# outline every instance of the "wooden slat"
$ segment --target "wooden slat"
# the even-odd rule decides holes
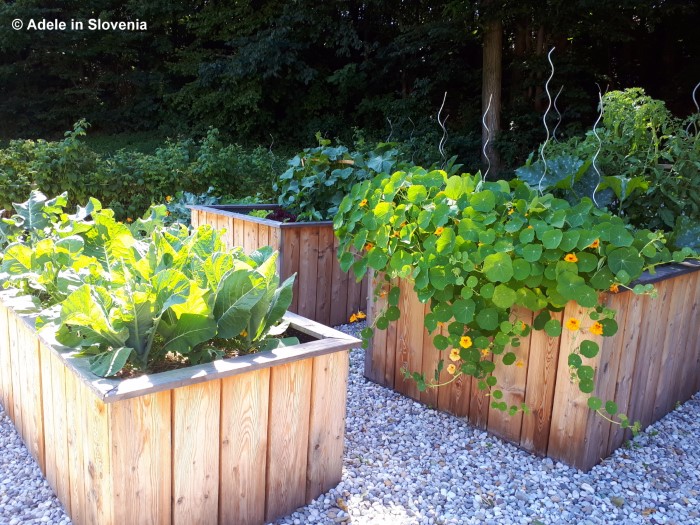
[[[221,381],[211,381],[206,383],[175,389],[172,394],[172,447],[177,453],[173,454],[172,475],[173,479],[172,492],[172,521],[173,525],[187,525],[197,523],[216,523],[218,519],[219,440],[219,426]]]
[[[299,272],[300,248],[300,233],[298,229],[282,231],[282,247],[281,254],[282,262],[280,279],[284,280],[293,274]],[[300,290],[299,285],[299,278],[298,274],[293,286],[293,298],[289,308],[290,311],[298,313],[299,295]]]
[[[700,325],[697,321],[700,317],[700,273],[694,273],[695,279],[688,284],[693,291],[692,297],[692,302],[686,306],[689,316],[690,321],[686,324],[688,333],[688,336],[685,347],[682,351],[684,356],[687,356],[688,366],[683,367],[684,373],[679,398],[683,400],[687,400],[696,392],[700,390]]]
[[[68,372],[65,376],[66,404],[67,438],[68,457],[70,485],[70,514],[72,522],[77,525],[88,525],[86,510],[86,479],[84,473],[85,450],[83,441],[87,435],[86,430],[83,403],[83,396],[90,393],[82,385],[81,381],[75,374]]]
[[[331,326],[336,326],[344,324],[348,322],[348,317],[346,316],[347,302],[347,289],[349,277],[348,273],[342,272],[337,256],[337,251],[339,246],[339,242],[338,238],[334,236],[334,254],[331,281],[331,307],[330,322]],[[289,230],[286,230],[285,235],[289,233]]]
[[[438,388],[438,398],[437,405],[439,410],[447,412],[459,417],[467,417],[469,413],[470,398],[471,392],[471,377],[456,373],[456,379],[452,380],[454,376],[448,373],[447,368],[451,362],[449,359],[449,350],[440,352],[439,356],[444,362],[444,367],[440,377],[440,383],[449,383]],[[448,335],[447,325],[443,325],[438,327],[437,331],[432,335],[440,334],[446,336]]]
[[[478,428],[485,430],[487,428],[490,409],[490,397],[486,396],[487,391],[478,390],[478,382],[480,381],[475,378],[471,378],[470,385],[470,402],[468,419],[470,423]],[[494,355],[490,354],[486,357],[483,358],[486,360],[492,360]]]
[[[52,405],[51,413],[53,417],[53,441],[46,440],[46,451],[51,450],[54,457],[53,466],[55,473],[52,477],[55,484],[51,486],[65,509],[71,509],[70,464],[68,437],[67,402],[66,377],[68,371],[61,359],[51,350],[42,345],[42,362],[45,355],[49,354],[49,360],[51,364],[51,396],[44,399],[45,407],[48,403]],[[47,475],[49,466],[47,461]]]
[[[232,236],[229,230],[229,218],[223,215],[219,215],[212,218],[212,226],[219,231],[222,235],[222,240],[228,249],[232,246]]]
[[[17,333],[19,344],[23,386],[22,398],[23,412],[23,435],[27,448],[32,456],[37,462],[40,468],[45,472],[44,448],[44,438],[41,375],[41,364],[39,354],[39,341],[35,334],[25,322],[19,321],[17,327]]]
[[[387,349],[386,344],[387,331],[375,328],[373,334],[372,338],[365,352],[364,367],[364,375],[367,379],[386,386],[385,375]],[[387,305],[387,295],[388,284],[383,284],[378,296],[376,300],[368,301],[367,312],[367,326],[373,326],[378,316],[384,311]],[[372,281],[378,283],[385,283],[383,275],[372,272]]]
[[[83,439],[83,450],[85,457],[83,474],[85,483],[86,522],[94,524],[100,523],[114,523],[114,509],[112,503],[113,492],[111,462],[111,436],[109,423],[111,406],[104,403],[86,391],[82,398],[82,413],[85,420],[85,435]]]
[[[347,291],[346,318],[349,318],[353,313],[357,313],[359,311],[364,311],[366,307],[366,302],[363,304],[361,299],[362,295],[362,281],[358,282],[357,281],[352,271],[349,274],[347,282]]]
[[[422,371],[422,361],[424,326],[424,305],[418,301],[411,282],[400,280],[400,305],[401,315],[397,323],[396,360],[394,390],[416,400],[421,399],[415,380],[404,377],[404,370],[410,373]]]
[[[8,315],[8,311],[4,304],[0,303],[0,403],[2,403],[4,409],[10,419],[14,420],[13,414],[14,412],[13,389],[12,380],[12,365],[10,348]]]
[[[268,420],[270,368],[222,380],[221,417],[221,464],[219,510],[219,523],[234,523],[242,525],[255,525],[265,522],[265,496]]]
[[[195,209],[191,209],[190,212],[190,220],[192,228],[195,229],[199,226],[199,214],[200,214],[199,210]]]
[[[321,494],[325,493],[341,481],[343,460],[347,383],[349,370],[349,352],[339,352],[313,359],[313,374],[312,381],[306,481],[306,502],[310,502]]]
[[[173,456],[171,446],[171,394],[169,391],[139,397],[111,404],[109,417],[111,432],[111,459],[114,509],[114,523],[144,523],[168,525],[171,521],[171,468]]]
[[[495,388],[501,390],[503,397],[500,401],[505,402],[509,407],[514,406],[518,407],[518,412],[511,416],[506,412],[489,407],[488,430],[497,436],[516,444],[520,442],[522,421],[522,412],[520,408],[525,399],[529,361],[531,336],[521,337],[521,344],[517,347],[507,346],[502,355],[494,356],[495,368],[493,375],[497,378],[498,382]],[[513,307],[511,315],[511,322],[521,321],[530,326],[533,320],[533,312],[521,307]],[[516,356],[515,364],[507,366],[502,363],[503,355],[508,352],[513,352]]]
[[[422,359],[422,367],[421,372],[428,384],[435,382],[436,378],[435,376],[442,353],[433,345],[433,338],[438,332],[436,331],[431,335],[424,326],[424,323],[420,323],[423,328],[422,342],[423,340]],[[438,406],[438,388],[426,388],[424,391],[419,393],[420,401],[430,407],[435,408]],[[424,305],[423,320],[430,312],[430,303]],[[439,375],[437,379],[439,381]]]
[[[233,242],[234,246],[245,247],[245,219],[235,217],[233,220]]]
[[[384,360],[385,364],[384,379],[384,384],[390,388],[394,389],[396,382],[396,371],[398,340],[398,322],[390,322],[386,331],[386,354]],[[397,279],[390,280],[391,286],[399,286],[399,280]]]
[[[258,241],[259,247],[270,246],[270,241],[269,237],[270,227],[263,224],[258,224]]]
[[[8,325],[10,362],[12,390],[12,399],[13,403],[9,413],[16,429],[20,435],[24,440],[22,423],[23,415],[22,399],[23,386],[21,374],[21,369],[22,361],[20,358],[19,342],[17,333],[18,329],[18,319],[16,314],[12,311],[8,309]]]
[[[258,237],[258,225],[257,223],[245,221],[244,224],[244,234],[243,245],[245,253],[247,254],[251,253],[256,250],[260,247]]]
[[[527,370],[527,386],[525,401],[530,413],[523,415],[520,444],[525,449],[540,455],[546,455],[549,438],[550,426],[560,347],[560,337],[549,337],[544,330],[533,330],[530,336],[530,354]],[[562,322],[563,312],[550,313],[552,318]]]
[[[56,494],[58,491],[58,478],[60,474],[56,464],[57,460],[56,455],[66,452],[56,435],[55,421],[59,418],[54,416],[54,411],[60,411],[63,399],[54,392],[52,365],[52,350],[44,345],[40,345],[41,379],[43,423],[43,440],[46,445],[44,453],[44,467],[43,472],[49,484]]]
[[[305,360],[277,367],[271,370],[270,385],[270,401],[268,433],[268,451],[265,520],[270,521],[288,514],[306,503],[306,478],[309,426],[309,408],[312,379],[312,360]]]
[[[315,317],[316,311],[316,301],[318,278],[319,246],[319,233],[317,228],[304,228],[300,230],[300,241],[299,272],[297,277],[298,283],[298,303],[296,312],[300,315],[311,318]]]
[[[319,228],[318,243],[318,263],[315,306],[316,304],[314,319],[323,324],[330,325],[331,315],[331,295],[333,264],[333,259],[335,258],[334,245],[334,236],[332,228]]]

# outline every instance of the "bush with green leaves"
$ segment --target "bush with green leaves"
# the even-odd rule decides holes
[[[429,171],[418,167],[358,183],[341,203],[334,224],[339,240],[340,267],[345,271],[351,270],[359,281],[369,269],[383,276],[373,293],[388,295],[388,307],[375,315],[374,328],[385,329],[400,316],[400,291],[391,279],[400,278],[411,282],[420,302],[430,303],[430,311],[425,317],[425,327],[433,334],[440,323],[447,325],[447,333],[433,335],[434,346],[442,351],[450,350],[447,370],[455,377],[464,374],[479,378],[479,388],[490,391],[494,408],[515,412],[522,407],[507,407],[498,388],[491,356],[509,366],[515,362],[515,354],[506,349],[535,328],[555,337],[562,332],[562,324],[549,314],[559,311],[571,300],[590,310],[590,326],[581,326],[582,319],[567,321],[568,328],[583,333],[569,360],[582,392],[593,392],[593,368],[584,362],[600,350],[593,338],[586,338],[583,329],[593,335],[613,336],[617,329],[614,312],[600,304],[600,292],[629,287],[636,293],[652,293],[653,287],[631,284],[646,270],[653,271],[656,264],[698,256],[687,248],[673,253],[667,248],[664,233],[632,229],[621,218],[598,208],[586,196],[575,205],[549,194],[542,195],[520,181],[483,182],[479,175],[448,176],[444,171]],[[515,306],[538,312],[531,326],[512,317]],[[412,372],[420,390],[433,383],[419,373]],[[362,333],[365,342],[372,334],[372,327]],[[619,423],[629,425],[625,415],[618,415]],[[436,376],[443,370],[445,359],[441,359]]]
[[[526,164],[516,170],[517,177],[542,191],[550,191],[573,202],[585,196],[591,198],[599,207],[607,207],[637,227],[673,231],[671,239],[678,246],[687,246],[700,249],[700,155],[699,113],[683,121],[673,117],[663,102],[649,97],[639,87],[622,91],[611,91],[602,98],[603,112],[602,125],[582,137],[575,137],[562,143],[550,142],[540,146],[537,157],[532,153]],[[539,157],[539,152],[544,153],[544,163]]]
[[[0,244],[0,285],[33,294],[41,311],[36,327],[52,332],[60,344],[80,350],[77,355],[89,358],[91,371],[100,376],[113,376],[126,366],[146,373],[171,353],[196,364],[222,357],[225,349],[239,353],[268,349],[296,341],[276,338],[287,327],[278,325],[292,300],[293,276],[280,285],[276,270],[277,253],[266,247],[247,255],[240,248],[226,249],[219,232],[206,225],[190,232],[184,225],[164,226],[163,221],[166,211],[164,206],[152,207],[146,216],[129,225],[116,221],[112,210],[102,208],[98,200],[92,199],[74,215],[63,213],[68,201],[65,194],[50,200],[35,190],[27,202],[16,206],[16,215],[2,221]]]

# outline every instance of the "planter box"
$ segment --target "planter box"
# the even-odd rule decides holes
[[[192,226],[207,224],[220,229],[226,229],[225,239],[229,246],[242,246],[246,253],[267,245],[280,252],[278,267],[281,281],[296,272],[297,276],[294,285],[293,301],[288,310],[326,325],[333,326],[347,323],[351,314],[365,308],[367,297],[367,278],[358,283],[353,276],[341,271],[336,255],[339,242],[333,233],[332,221],[287,223],[254,217],[246,214],[255,209],[278,209],[277,205],[222,205],[218,206],[190,206]]]
[[[90,373],[85,360],[75,358],[35,333],[32,319],[17,313],[21,306],[4,292],[0,306],[0,400],[73,522],[78,525],[232,523],[258,525],[288,514],[335,486],[341,479],[344,439],[348,349],[357,345],[358,340],[290,313],[293,328],[319,338],[310,343],[122,381],[99,378]]]
[[[401,318],[384,331],[377,331],[365,358],[365,377],[439,410],[466,418],[474,425],[534,453],[551,457],[584,470],[588,470],[619,447],[632,434],[606,421],[587,407],[587,398],[571,380],[567,359],[574,342],[570,331],[565,329],[559,338],[551,338],[541,331],[533,331],[518,348],[510,348],[523,363],[523,367],[497,365],[495,373],[507,405],[526,403],[532,412],[526,415],[519,413],[512,417],[503,412],[490,408],[490,401],[477,388],[475,379],[462,376],[446,387],[418,392],[415,382],[403,378],[401,368],[421,372],[432,378],[442,352],[435,349],[422,321],[429,307],[419,302],[410,283],[401,282]],[[604,400],[614,400],[631,421],[639,420],[644,427],[659,419],[700,389],[700,266],[669,265],[658,269],[656,276],[646,276],[641,282],[655,282],[659,297],[638,296],[630,292],[605,294],[604,303],[617,310],[618,333],[614,337],[598,338],[601,350],[596,358],[586,362],[596,369],[596,388],[594,394]],[[559,319],[587,315],[587,311],[572,302],[558,315]],[[533,313],[524,309],[518,312],[519,318],[531,324]],[[440,382],[447,381],[450,376],[443,371]],[[379,305],[369,305],[368,310],[376,309]]]

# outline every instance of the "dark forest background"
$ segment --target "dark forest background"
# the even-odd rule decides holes
[[[645,1],[620,0],[404,1],[215,1],[131,0],[53,1],[21,0],[4,3],[0,9],[0,131],[2,138],[59,137],[82,117],[92,124],[90,134],[107,135],[142,132],[162,136],[200,136],[214,126],[229,140],[248,145],[263,144],[292,150],[313,144],[317,130],[327,137],[412,140],[435,150],[442,134],[435,117],[447,91],[442,117],[447,117],[448,151],[467,164],[480,161],[482,93],[495,92],[500,112],[497,148],[505,167],[519,163],[545,135],[540,121],[548,103],[543,88],[550,71],[546,54],[552,46],[556,72],[550,86],[554,94],[564,85],[557,104],[563,116],[558,134],[569,135],[591,128],[596,116],[598,91],[640,86],[654,98],[662,99],[681,118],[695,110],[690,94],[700,78],[700,2],[673,0]],[[140,20],[148,23],[148,31],[14,31],[9,26],[13,19]]]

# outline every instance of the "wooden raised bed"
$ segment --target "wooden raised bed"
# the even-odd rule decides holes
[[[365,358],[365,376],[371,380],[437,409],[468,419],[472,424],[538,455],[546,455],[586,471],[620,447],[630,433],[612,425],[587,407],[587,398],[571,380],[567,359],[573,345],[572,332],[565,329],[559,338],[550,338],[542,331],[533,331],[518,348],[510,348],[522,363],[521,367],[498,364],[495,373],[508,406],[526,403],[532,413],[512,416],[491,408],[489,398],[477,389],[475,379],[463,376],[448,386],[419,392],[414,381],[404,378],[401,368],[423,372],[427,378],[432,378],[441,354],[432,344],[432,338],[422,324],[429,307],[419,302],[410,283],[401,281],[401,318],[384,331],[377,330]],[[586,362],[596,369],[596,397],[617,402],[620,412],[628,415],[631,421],[640,421],[644,427],[661,418],[700,389],[700,274],[698,266],[669,265],[658,269],[656,276],[645,276],[641,282],[655,282],[659,297],[638,296],[630,292],[605,295],[604,302],[617,311],[618,332],[614,337],[598,338],[601,350],[596,358]],[[587,310],[571,302],[558,318],[587,318]],[[517,316],[528,323],[532,322],[532,312],[522,309]],[[452,377],[443,371],[441,383]],[[369,305],[370,311],[383,305]]]
[[[293,328],[319,338],[301,345],[123,381],[98,378],[88,371],[85,360],[74,358],[36,333],[31,318],[17,314],[17,300],[8,300],[6,292],[0,305],[0,401],[73,522],[78,525],[231,523],[261,524],[288,514],[335,486],[341,479],[349,350],[358,340],[290,313]]]
[[[364,309],[367,299],[367,278],[357,283],[353,276],[341,271],[336,255],[338,244],[331,221],[287,223],[249,216],[248,212],[258,209],[276,210],[278,205],[220,205],[216,206],[190,206],[192,226],[207,224],[219,229],[226,229],[225,239],[229,246],[242,246],[246,253],[267,245],[280,252],[278,267],[281,281],[296,273],[293,291],[294,298],[289,310],[328,326],[335,326],[347,323],[351,314]]]

